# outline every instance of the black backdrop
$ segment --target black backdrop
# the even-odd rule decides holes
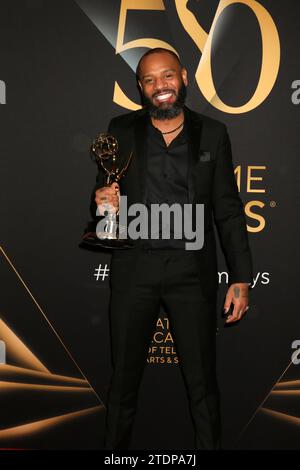
[[[218,375],[222,396],[224,448],[271,449],[299,448],[300,426],[300,371],[299,367],[300,327],[297,299],[298,261],[297,253],[299,161],[298,142],[300,77],[298,51],[299,35],[296,19],[300,12],[298,1],[221,1],[219,6],[226,9],[219,15],[217,0],[143,0],[134,2],[115,0],[22,0],[2,0],[0,10],[1,220],[0,283],[0,447],[58,449],[100,449],[104,426],[105,404],[111,371],[108,315],[110,255],[89,252],[78,249],[79,238],[89,217],[89,201],[97,170],[89,159],[89,147],[97,132],[105,131],[111,117],[140,107],[134,72],[138,60],[145,51],[163,41],[176,50],[188,71],[189,83],[187,105],[193,109],[225,122],[231,137],[236,175],[245,209],[254,263],[254,281],[249,312],[239,325],[225,329],[221,311],[227,287],[227,269],[219,247]],[[168,331],[168,318],[162,310],[152,342],[141,388],[132,446],[136,448],[191,448],[193,431],[175,345]],[[209,92],[208,69],[211,73],[219,99]],[[105,270],[104,276],[96,276],[98,267]]]

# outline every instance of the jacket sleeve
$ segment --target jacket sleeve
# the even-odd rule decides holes
[[[245,283],[252,284],[253,280],[253,263],[249,243],[246,222],[243,205],[239,195],[237,184],[235,178],[232,157],[231,145],[226,126],[224,124],[217,152],[216,163],[214,178],[212,200],[213,198],[213,213],[214,219],[221,245],[229,272],[229,284],[236,283]]]
[[[98,169],[98,173],[96,177],[96,183],[93,188],[91,195],[90,202],[90,213],[93,219],[95,220],[99,220],[104,217],[102,216],[97,216],[96,213],[97,209],[97,205],[95,201],[95,191],[103,186],[104,186],[105,179],[105,175],[103,170],[102,170],[100,166]],[[109,133],[113,134],[114,125],[113,120],[114,122],[114,117],[109,123],[107,133]]]

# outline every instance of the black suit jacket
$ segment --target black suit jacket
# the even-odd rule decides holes
[[[253,283],[253,277],[252,255],[250,251],[243,205],[239,195],[232,160],[231,146],[226,126],[222,123],[194,111],[184,106],[185,117],[188,121],[189,139],[188,168],[188,189],[189,203],[196,204],[204,203],[204,244],[202,249],[195,251],[199,268],[199,276],[203,284],[203,289],[208,296],[215,295],[219,284],[218,273],[215,235],[213,225],[215,224],[229,272],[229,284],[240,282]],[[120,182],[120,193],[127,196],[128,205],[135,203],[145,203],[145,197],[146,119],[146,112],[144,108],[137,111],[130,112],[113,118],[109,123],[108,132],[117,138],[119,145],[120,166],[126,162],[132,150],[134,155],[126,175]],[[96,211],[97,207],[94,198],[95,191],[104,184],[104,176],[101,169],[96,177],[96,184],[92,191],[90,209],[92,217],[97,220]]]

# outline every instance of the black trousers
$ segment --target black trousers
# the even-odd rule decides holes
[[[191,415],[195,431],[195,449],[221,449],[221,433],[219,391],[216,375],[216,298],[206,298],[202,291],[195,256],[192,251],[182,250],[144,250],[136,249],[115,251],[112,258],[110,276],[111,289],[110,310],[110,323],[113,371],[108,395],[104,449],[129,449],[134,420],[139,387],[147,360],[148,350],[155,330],[161,304],[169,317],[170,330],[173,337],[187,393]]]

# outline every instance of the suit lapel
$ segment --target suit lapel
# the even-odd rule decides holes
[[[147,132],[147,120],[148,118],[147,113],[143,107],[142,109],[136,117],[134,128],[135,147],[135,151],[138,169],[138,182],[141,198],[139,198],[145,205],[146,193],[145,195],[146,172],[146,158],[147,152],[146,148]]]
[[[195,198],[196,192],[196,187],[194,169],[198,160],[202,129],[202,121],[198,115],[198,114],[188,108],[189,107],[184,106],[185,118],[187,119],[188,139],[188,178],[187,176],[188,184],[188,193],[189,203],[193,203]]]

